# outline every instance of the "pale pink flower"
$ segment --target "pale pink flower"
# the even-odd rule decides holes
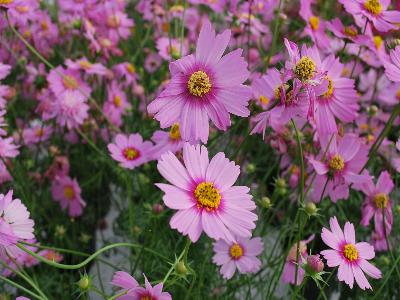
[[[76,179],[73,179],[68,176],[56,176],[52,183],[51,190],[52,196],[55,201],[59,202],[61,207],[63,210],[68,209],[69,216],[74,217],[82,216],[83,208],[87,205],[81,197],[81,190],[78,183]]]

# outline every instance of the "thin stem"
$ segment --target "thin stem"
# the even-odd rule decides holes
[[[141,248],[143,246],[139,245],[130,243],[117,243],[106,246],[100,249],[86,259],[82,262],[78,264],[74,265],[69,265],[57,263],[49,260],[26,248],[22,244],[18,243],[17,247],[34,257],[40,261],[49,265],[53,267],[68,270],[72,270],[79,269],[85,266],[93,260],[102,253],[114,248],[121,247]],[[164,256],[153,250],[145,248],[145,250],[167,261],[169,260]]]
[[[300,164],[301,169],[299,187],[299,192],[300,196],[299,201],[300,205],[304,205],[304,197],[305,173],[304,159],[303,155],[303,151],[301,143],[301,139],[300,134],[296,125],[293,119],[291,121],[294,129],[295,131],[297,146],[298,147]]]
[[[187,259],[187,256],[189,248],[191,244],[191,241],[188,237],[184,248],[182,252],[179,256],[178,259],[174,262],[162,281],[163,284],[165,285],[165,284],[172,272],[175,268],[177,263],[181,261],[182,259],[183,258]],[[185,260],[184,261],[185,263]]]
[[[280,23],[280,15],[282,7],[284,0],[280,0],[279,3],[278,9],[276,13],[277,18],[276,18],[273,35],[273,38],[271,46],[269,53],[267,57],[267,68],[268,68],[271,58],[273,55],[275,51],[276,44],[278,36],[278,31]]]
[[[360,44],[359,50],[357,54],[357,58],[354,63],[350,76],[351,79],[352,77],[354,72],[358,61],[358,59],[361,53],[362,47]],[[364,35],[369,21],[367,18],[365,24],[363,31],[362,35],[363,34]]]
[[[0,280],[1,280],[7,283],[7,284],[11,285],[24,292],[37,299],[44,300],[42,299],[46,299],[32,292],[24,287],[5,277],[1,276],[0,275]]]

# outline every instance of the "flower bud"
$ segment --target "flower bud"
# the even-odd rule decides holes
[[[183,261],[180,261],[176,264],[175,269],[176,273],[180,275],[186,275],[188,271],[186,266],[185,265]]]
[[[163,205],[162,205],[158,203],[156,205],[155,203],[152,207],[152,210],[154,214],[160,214],[164,209]]]
[[[254,164],[250,163],[249,163],[246,168],[247,172],[250,173],[254,173],[256,169],[256,166]]]
[[[370,116],[375,116],[377,113],[379,109],[378,108],[376,105],[372,105],[368,107],[368,112]]]
[[[86,292],[90,289],[91,285],[91,278],[86,274],[81,277],[81,278],[77,283],[80,290],[80,291],[85,292]]]
[[[319,255],[317,254],[315,255],[311,255],[307,257],[307,265],[309,269],[310,270],[316,273],[322,272],[324,268],[324,264]]]
[[[314,216],[317,212],[318,211],[317,207],[314,202],[309,202],[305,205],[305,209],[308,215],[310,216]]]
[[[262,207],[267,208],[267,209],[271,207],[272,206],[271,199],[268,197],[262,197],[260,201]]]

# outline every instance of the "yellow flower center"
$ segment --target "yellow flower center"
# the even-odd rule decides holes
[[[116,107],[120,107],[122,103],[122,99],[121,96],[117,95],[114,97],[114,98],[113,102]]]
[[[344,28],[344,34],[351,37],[354,37],[358,35],[357,29],[353,26],[349,26]]]
[[[400,102],[400,87],[397,91],[396,96],[396,97]]]
[[[269,98],[262,95],[261,95],[259,99],[260,102],[265,105],[269,105],[267,104],[271,101],[270,100]]]
[[[346,244],[344,247],[343,251],[343,255],[350,261],[353,261],[358,259],[358,252],[355,246],[356,245],[350,244]]]
[[[86,69],[86,70],[91,68],[92,67],[92,63],[88,62],[90,61],[83,60],[79,62],[79,66],[84,69]]]
[[[243,248],[238,244],[236,243],[231,246],[229,251],[232,258],[232,259],[236,260],[243,256]]]
[[[368,144],[374,141],[375,140],[375,136],[371,134],[368,134],[367,137],[367,142]]]
[[[134,160],[139,157],[139,151],[136,149],[132,147],[128,147],[123,150],[123,156],[128,160]]]
[[[75,192],[72,186],[68,185],[69,186],[65,186],[63,190],[63,193],[66,199],[67,198],[68,200],[72,200],[75,196]]]
[[[369,12],[374,15],[376,15],[380,14],[382,10],[382,6],[379,0],[367,0],[364,4],[364,8]]]
[[[48,24],[44,19],[40,24],[43,31],[47,31],[49,28]]]
[[[195,71],[190,77],[187,84],[188,89],[190,94],[194,96],[199,97],[203,96],[208,93],[211,89],[212,85],[208,76],[204,71]]]
[[[13,1],[14,0],[0,0],[0,4],[11,4]]]
[[[145,296],[141,296],[140,300],[152,300],[153,298],[152,297],[148,295],[143,295]]]
[[[38,137],[42,137],[44,134],[44,130],[41,128],[39,128],[35,130],[35,135]]]
[[[65,75],[63,78],[63,84],[65,88],[69,89],[73,89],[73,90],[77,89],[78,85],[78,84],[77,80],[73,77],[68,75]]]
[[[179,125],[180,124],[176,123],[173,126],[172,124],[169,134],[170,139],[174,141],[179,141],[181,138]]]
[[[319,23],[320,21],[318,17],[314,16],[313,16],[309,18],[309,22],[311,27],[313,30],[317,30],[319,27]]]
[[[337,172],[341,171],[344,169],[345,163],[343,158],[338,154],[335,154],[329,161],[329,168],[334,171]]]
[[[119,26],[120,22],[120,20],[118,16],[115,15],[111,15],[107,17],[107,19],[106,23],[108,27],[113,28],[117,28]]]
[[[333,83],[333,81],[328,77],[326,77],[326,80],[328,80],[328,88],[327,93],[326,91],[323,95],[324,98],[330,98],[332,96],[334,88]]]
[[[298,62],[295,67],[294,69],[294,73],[298,79],[302,81],[306,81],[312,78],[314,75],[315,70],[316,66],[315,62],[310,58],[307,56],[303,56]]]
[[[105,48],[108,48],[112,46],[112,41],[110,39],[106,38],[101,38],[99,41],[100,45]]]
[[[373,39],[373,41],[375,45],[376,49],[380,49],[381,46],[383,42],[383,39],[379,36],[374,36]]]
[[[221,196],[218,191],[213,185],[212,183],[208,182],[203,182],[199,184],[198,184],[194,192],[194,195],[197,201],[197,204],[198,208],[204,208],[208,211],[213,211],[217,209],[218,209],[221,200]]]
[[[387,195],[384,193],[379,193],[374,196],[373,200],[376,207],[377,208],[382,209],[387,207],[389,199]]]
[[[126,68],[128,72],[129,73],[133,75],[134,73],[135,75],[136,70],[134,66],[130,63],[129,62],[126,66]]]
[[[19,6],[19,5],[14,8],[20,13],[27,13],[29,11],[29,7],[27,6]]]

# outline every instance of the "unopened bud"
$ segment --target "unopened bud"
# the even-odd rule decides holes
[[[271,207],[272,205],[271,199],[268,197],[262,197],[260,201],[262,207],[267,208],[267,209]]]
[[[78,282],[78,286],[80,290],[80,291],[85,292],[89,290],[91,286],[91,281],[90,277],[86,274],[81,277],[81,278]]]
[[[152,207],[152,210],[154,214],[160,214],[164,209],[163,205],[162,205],[158,203],[156,205],[155,203]]]
[[[186,266],[185,265],[183,261],[180,261],[176,264],[175,269],[176,273],[180,275],[186,275],[188,271]]]
[[[254,173],[256,169],[256,166],[254,164],[250,163],[249,163],[246,168],[247,172],[250,173]]]
[[[309,269],[310,270],[316,273],[322,272],[324,268],[324,264],[319,255],[317,254],[315,255],[311,255],[307,257],[307,265]]]
[[[378,107],[375,105],[371,105],[370,107],[369,105],[368,112],[370,116],[374,116],[376,115],[378,111]]]
[[[308,215],[311,216],[315,215],[316,214],[318,210],[316,204],[313,202],[309,202],[305,205],[305,209]]]

